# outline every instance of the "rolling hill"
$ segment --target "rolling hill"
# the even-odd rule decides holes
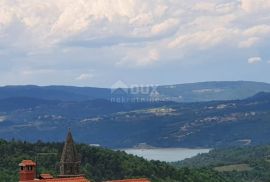
[[[242,100],[218,101],[190,103],[160,102],[132,103],[115,103],[105,100],[73,101],[47,100],[32,98],[12,98],[0,100],[0,137],[6,139],[11,139],[13,138],[30,141],[35,141],[39,139],[46,141],[60,141],[64,136],[65,132],[68,127],[72,127],[74,134],[78,141],[91,144],[99,144],[107,147],[116,148],[131,147],[143,143],[157,147],[206,147],[208,148],[217,147],[251,145],[256,145],[270,143],[269,130],[270,132],[270,94],[262,92],[252,97]]]
[[[83,87],[61,86],[43,86],[43,87],[31,85],[25,86],[10,86],[0,87],[0,99],[4,99],[14,97],[28,97],[40,99],[50,100],[73,101],[80,101],[100,99],[113,100],[119,99],[122,101],[127,102],[133,99],[146,101],[153,100],[164,101],[187,102],[195,102],[219,100],[227,100],[244,99],[252,96],[259,92],[270,92],[270,84],[256,82],[237,81],[233,82],[209,82],[195,83],[172,85],[152,87],[148,87],[125,89],[119,89],[117,93],[116,86],[112,87],[115,89],[105,88]]]
[[[269,158],[270,154],[270,145],[261,145],[259,146],[239,147],[217,149],[213,150],[206,154],[201,154],[192,158],[182,161],[173,163],[174,166],[180,168],[187,167],[193,169],[206,168],[215,170],[219,172],[219,174],[229,181],[244,182],[268,182],[270,178],[270,162]]]

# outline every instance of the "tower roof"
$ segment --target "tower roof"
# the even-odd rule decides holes
[[[66,140],[63,150],[60,163],[75,163],[80,162],[80,160],[76,149],[72,135],[71,130],[69,129],[66,139]]]
[[[36,166],[36,163],[31,160],[24,160],[18,165],[21,166]]]

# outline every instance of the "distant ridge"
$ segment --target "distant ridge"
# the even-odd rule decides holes
[[[199,102],[203,101],[226,100],[231,100],[244,99],[252,96],[260,92],[270,92],[270,84],[266,83],[257,82],[241,81],[223,81],[219,82],[215,81],[216,82],[207,82],[193,83],[159,86],[155,88],[151,87],[148,87],[149,92],[143,93],[137,92],[139,93],[133,94],[130,89],[127,89],[127,93],[117,93],[117,95],[112,94],[110,88],[81,87],[67,86],[37,86],[33,85],[19,86],[8,86],[0,87],[0,99],[4,99],[12,97],[28,97],[49,100],[74,101],[80,101],[100,99],[110,100],[115,97],[123,98],[127,102],[134,98],[142,98],[146,100],[153,98],[157,100],[167,101],[184,102]],[[157,91],[153,97],[152,91]]]
[[[270,92],[260,92],[255,95],[251,97],[247,98],[247,100],[258,100],[256,101],[261,100],[270,100]]]
[[[62,139],[65,132],[64,128],[71,127],[79,142],[97,144],[108,147],[117,148],[128,148],[139,145],[158,147],[200,147],[211,148],[215,147],[252,145],[265,144],[270,142],[269,134],[270,128],[269,115],[270,117],[270,93],[266,92],[260,92],[254,96],[244,99],[217,101],[187,103],[167,102],[144,102],[116,103],[103,99],[99,99],[83,101],[71,101],[49,100],[25,97],[8,98],[0,100],[0,137],[6,139],[17,139],[29,141],[36,141],[39,139],[46,141],[58,141]]]

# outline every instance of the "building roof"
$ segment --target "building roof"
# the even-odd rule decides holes
[[[106,181],[109,182],[151,182],[151,181],[145,178],[140,178],[142,179],[130,179],[120,180],[116,180]]]
[[[36,163],[31,160],[24,160],[18,165],[21,166],[36,166]]]
[[[62,178],[48,179],[44,181],[42,179],[42,182],[91,182],[84,177],[75,177],[73,178]]]
[[[40,178],[43,179],[53,179],[53,176],[50,174],[40,174]]]
[[[73,178],[62,178],[46,179],[39,179],[41,180],[34,179],[36,180],[22,181],[25,182],[91,182],[84,177],[75,177]]]

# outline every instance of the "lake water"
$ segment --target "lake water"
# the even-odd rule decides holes
[[[129,154],[132,154],[137,156],[142,157],[148,160],[158,160],[167,162],[171,162],[180,161],[185,159],[190,158],[202,153],[207,153],[211,150],[209,149],[195,149],[175,148],[161,148],[163,149],[157,148],[159,149],[125,149],[123,150]]]

